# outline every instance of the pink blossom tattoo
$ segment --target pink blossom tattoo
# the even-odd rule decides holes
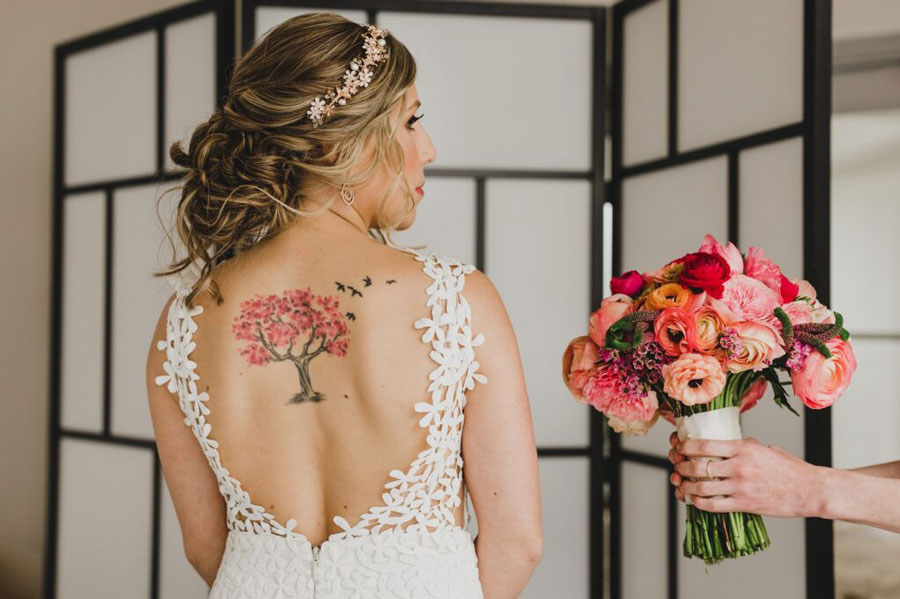
[[[300,383],[300,392],[292,396],[289,403],[320,402],[326,398],[323,394],[313,389],[309,373],[309,362],[323,351],[338,357],[346,356],[350,340],[344,337],[350,332],[345,315],[340,312],[338,296],[317,296],[308,288],[286,291],[279,295],[256,296],[241,303],[241,311],[232,324],[232,331],[237,339],[250,342],[239,351],[250,365],[263,366],[270,363],[288,360],[294,364],[298,372]],[[294,353],[294,347],[303,343],[299,356]],[[348,311],[346,317],[352,320],[356,317]]]

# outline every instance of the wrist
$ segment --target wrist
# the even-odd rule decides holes
[[[813,478],[813,499],[810,512],[805,517],[815,517],[827,519],[835,519],[837,510],[836,502],[839,498],[839,494],[835,494],[836,480],[840,476],[840,471],[832,468],[820,466],[813,466],[812,476]]]

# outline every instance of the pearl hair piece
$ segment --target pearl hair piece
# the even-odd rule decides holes
[[[358,91],[359,87],[367,87],[372,80],[373,72],[369,69],[381,62],[389,56],[389,52],[385,49],[387,30],[380,29],[373,25],[368,24],[366,33],[362,34],[364,41],[364,57],[355,59],[350,63],[350,67],[343,75],[344,83],[342,87],[329,89],[324,100],[317,96],[311,103],[307,114],[315,127],[321,125],[325,118],[333,113],[337,105],[345,105],[347,100]]]

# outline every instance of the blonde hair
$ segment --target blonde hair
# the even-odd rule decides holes
[[[387,59],[373,68],[374,76],[367,87],[362,87],[316,129],[306,114],[312,99],[343,83],[341,79],[351,60],[360,55],[366,27],[333,13],[317,12],[293,17],[273,28],[236,63],[223,105],[193,131],[186,154],[177,140],[169,149],[171,160],[188,171],[182,184],[167,191],[182,190],[173,225],[188,255],[177,261],[173,242],[173,263],[153,276],[170,276],[194,265],[200,272],[185,301],[189,307],[198,293],[207,289],[219,305],[223,297],[211,274],[215,265],[272,237],[296,218],[321,215],[332,205],[342,184],[361,185],[373,177],[384,162],[396,176],[379,202],[375,229],[369,235],[387,245],[396,245],[390,234],[415,206],[414,195],[403,175],[405,153],[396,138],[391,114],[416,80],[416,62],[406,46],[391,35],[386,36]],[[399,185],[404,190],[405,212],[388,223],[385,202]],[[317,211],[307,211],[300,207],[312,191],[334,189],[335,193]],[[370,143],[375,147],[371,161],[358,176],[350,173]]]

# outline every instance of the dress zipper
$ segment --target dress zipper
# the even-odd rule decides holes
[[[312,546],[313,561],[313,568],[312,572],[313,584],[313,597],[317,596],[316,595],[316,585],[317,569],[317,565],[320,548],[317,544]]]

